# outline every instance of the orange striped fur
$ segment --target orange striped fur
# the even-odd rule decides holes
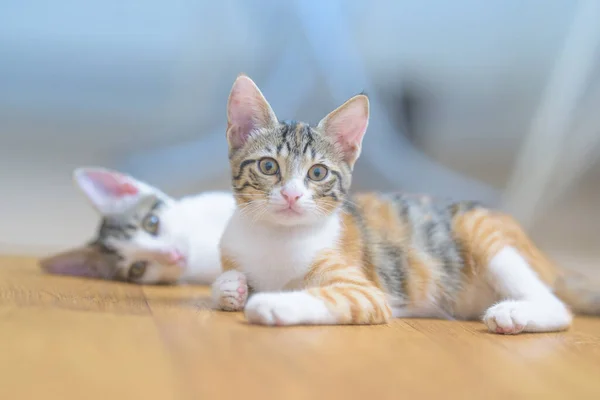
[[[385,291],[375,268],[376,259],[369,262],[362,248],[364,243],[361,239],[360,229],[350,214],[344,214],[344,229],[339,247],[323,252],[314,262],[304,281],[311,294],[322,299],[341,316],[341,323],[360,324],[386,323],[392,313],[385,299]],[[460,273],[462,288],[467,291],[469,285],[482,274],[491,259],[505,246],[514,246],[520,251],[543,281],[551,285],[556,278],[556,268],[531,241],[519,225],[511,216],[484,208],[477,208],[457,215],[452,219],[452,235],[464,248],[462,255],[464,268]],[[386,237],[406,255],[406,280],[404,287],[410,304],[426,300],[432,295],[428,290],[442,291],[437,296],[451,295],[444,292],[443,261],[412,245],[411,237],[413,226],[394,212],[394,203],[373,193],[357,195],[354,199],[364,217],[365,229],[371,237]],[[456,299],[462,296],[460,292],[453,295]],[[425,202],[432,201],[424,196]]]

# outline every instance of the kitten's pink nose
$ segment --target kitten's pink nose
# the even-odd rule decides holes
[[[176,250],[175,250],[168,252],[166,256],[168,263],[168,264],[172,265],[176,264],[180,265],[184,263],[185,261],[185,256],[180,252]]]
[[[301,192],[295,189],[282,188],[280,192],[283,197],[287,202],[289,206],[293,206],[302,196]]]

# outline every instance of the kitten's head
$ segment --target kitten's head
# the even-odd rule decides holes
[[[367,128],[369,115],[369,101],[365,95],[356,95],[326,116],[315,127],[301,122],[280,122],[259,89],[249,77],[240,75],[234,83],[228,100],[228,121],[227,136],[233,188],[241,213],[253,219],[286,226],[311,225],[334,213],[343,204],[350,186],[353,166],[360,154],[362,140]]]
[[[40,261],[41,267],[49,273],[128,281],[138,283],[168,283],[175,282],[183,272],[186,265],[187,243],[179,238],[174,228],[173,205],[175,201],[157,189],[119,172],[98,168],[80,168],[74,171],[74,180],[100,215],[101,221],[95,237],[87,245],[48,257]]]

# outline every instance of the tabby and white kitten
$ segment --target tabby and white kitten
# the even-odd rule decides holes
[[[434,317],[467,319],[482,318],[491,332],[509,334],[562,330],[570,326],[571,312],[561,297],[578,312],[600,313],[600,291],[588,288],[576,292],[554,266],[534,245],[515,220],[506,215],[470,202],[455,203],[401,194],[362,194],[349,197],[352,169],[359,155],[369,116],[369,100],[364,94],[353,97],[314,126],[299,122],[280,122],[258,88],[250,78],[241,75],[235,82],[229,96],[227,140],[237,209],[227,225],[221,241],[221,259],[224,272],[213,284],[213,297],[216,307],[225,310],[244,310],[248,322],[269,325],[328,324],[383,324],[393,317]]]
[[[41,260],[41,267],[49,273],[127,281],[143,284],[188,282],[210,284],[221,273],[218,247],[219,239],[236,206],[231,193],[209,192],[176,200],[151,186],[119,172],[98,168],[79,168],[74,173],[74,180],[102,217],[96,236],[89,244]]]

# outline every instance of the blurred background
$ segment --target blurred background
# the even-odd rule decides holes
[[[464,199],[476,199],[515,213],[544,249],[568,265],[592,265],[599,259],[600,143],[600,2],[565,0],[445,1],[359,0],[224,0],[38,1],[2,0],[0,8],[0,252],[38,254],[60,250],[87,240],[95,230],[97,217],[71,181],[72,169],[84,165],[98,165],[127,172],[176,196],[212,189],[228,189],[229,177],[225,143],[226,101],[233,79],[243,71],[257,82],[281,119],[300,119],[314,123],[349,97],[365,89],[372,101],[371,123],[356,171],[354,190],[406,190]]]

